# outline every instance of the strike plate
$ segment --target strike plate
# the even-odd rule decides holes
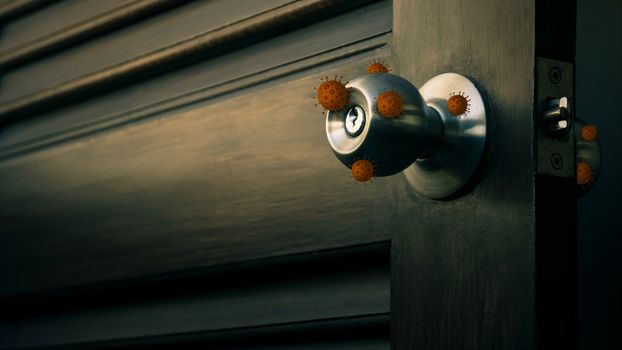
[[[540,57],[538,57],[536,63],[536,109],[535,113],[536,129],[537,173],[573,179],[575,175],[574,128],[574,112],[573,108],[574,96],[573,86],[574,82],[574,69],[571,63]],[[548,133],[542,115],[547,109],[549,100],[566,96],[570,102],[570,126],[566,135],[559,137],[553,136]]]

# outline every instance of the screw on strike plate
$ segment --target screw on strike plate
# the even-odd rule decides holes
[[[551,155],[551,159],[550,159],[552,167],[557,170],[558,170],[561,168],[563,164],[563,160],[562,156],[558,153],[554,153]]]
[[[561,76],[562,78],[561,71],[558,67],[555,66],[550,68],[549,73],[548,75],[551,82],[555,84],[559,84],[561,81]]]

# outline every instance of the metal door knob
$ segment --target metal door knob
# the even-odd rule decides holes
[[[425,84],[419,90],[407,80],[399,76],[383,72],[359,77],[345,84],[345,93],[326,88],[327,80],[318,88],[318,99],[327,101],[326,130],[328,141],[335,155],[343,164],[352,169],[354,177],[359,181],[366,181],[373,176],[389,176],[403,171],[408,181],[417,192],[427,197],[436,199],[448,197],[463,189],[475,174],[486,144],[486,112],[483,97],[470,79],[455,73],[442,74],[433,78]],[[340,96],[347,92],[347,99]],[[338,104],[329,102],[342,101]]]
[[[568,140],[569,131],[573,130],[574,147],[575,153],[575,171],[576,189],[577,197],[580,197],[589,191],[597,180],[601,169],[601,152],[598,137],[599,132],[595,125],[589,124],[578,118],[575,118],[571,109],[570,99],[565,96],[547,98],[546,103],[546,107],[541,116],[541,121],[545,131],[551,137],[559,139],[562,141]],[[561,168],[561,157],[550,159],[558,159]]]

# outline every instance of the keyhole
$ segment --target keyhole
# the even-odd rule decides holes
[[[351,107],[346,114],[345,126],[347,134],[352,137],[357,136],[363,131],[365,123],[365,112],[363,108],[357,105]]]

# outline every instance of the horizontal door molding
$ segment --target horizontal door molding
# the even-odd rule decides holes
[[[0,328],[0,348],[28,348],[45,349],[58,347],[74,349],[138,345],[195,342],[209,343],[209,349],[222,343],[228,346],[277,342],[321,341],[325,344],[367,340],[371,337],[388,347],[388,336],[390,305],[390,243],[386,242],[297,255],[251,261],[205,269],[182,272],[165,276],[106,284],[0,300],[5,323]],[[308,334],[315,334],[310,340]]]
[[[75,45],[109,32],[181,4],[189,0],[138,0],[86,19],[43,36],[36,36],[31,40],[17,46],[12,46],[0,52],[0,69],[6,70],[12,67],[24,64],[35,59],[54,53],[64,48]],[[11,40],[5,37],[3,41]]]
[[[39,91],[31,91],[33,86],[27,78],[35,72],[25,71],[22,75],[10,71],[4,78],[4,87],[7,92],[3,94],[0,105],[0,124],[5,124],[13,120],[27,117],[43,111],[90,97],[183,67],[193,64],[205,59],[223,54],[296,29],[362,5],[370,1],[361,0],[357,1],[333,0],[302,0],[272,9],[181,40],[175,39],[172,44],[118,63],[95,70],[69,80],[42,87]],[[43,65],[43,71],[55,71],[54,66]],[[62,78],[66,78],[70,74],[62,74]],[[44,79],[46,75],[42,75],[39,81]]]
[[[391,2],[384,1],[363,7],[284,35],[252,45],[248,47],[136,84],[125,87],[91,99],[37,114],[37,118],[26,118],[4,126],[0,139],[0,158],[13,157],[56,144],[120,126],[194,103],[236,92],[271,80],[296,74],[333,62],[356,56],[387,55],[391,36]]]
[[[400,220],[394,220],[400,201],[385,187],[388,179],[378,178],[372,186],[358,186],[327,146],[321,110],[313,106],[313,87],[326,73],[353,76],[364,70],[370,55],[352,61],[336,62],[317,71],[305,70],[296,79],[271,81],[237,93],[175,109],[153,118],[0,162],[0,218],[3,228],[0,255],[5,258],[0,270],[7,280],[0,287],[0,294],[6,295],[142,276],[258,258],[390,239],[401,230]]]
[[[17,18],[23,16],[40,8],[50,4],[56,0],[13,0],[11,1],[4,1],[0,6],[0,24]]]

